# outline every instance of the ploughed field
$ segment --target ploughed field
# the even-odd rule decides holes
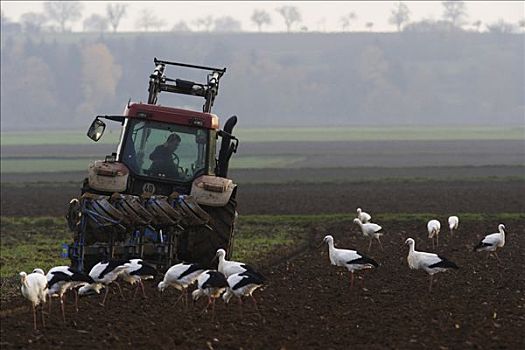
[[[145,282],[147,298],[132,298],[132,289],[123,289],[127,300],[121,300],[118,294],[111,293],[106,308],[99,306],[102,296],[85,297],[80,300],[80,311],[77,315],[72,307],[73,297],[68,297],[66,309],[67,325],[63,325],[56,299],[45,328],[34,332],[29,303],[19,295],[1,306],[1,348],[109,348],[234,349],[515,349],[525,348],[525,224],[521,216],[509,215],[507,221],[502,213],[524,213],[525,186],[522,180],[484,180],[442,181],[306,183],[255,185],[246,184],[239,188],[239,215],[260,214],[293,214],[348,213],[350,221],[358,205],[373,215],[388,213],[429,213],[410,218],[392,215],[380,223],[384,227],[383,252],[374,241],[369,256],[379,262],[379,268],[364,273],[364,288],[359,280],[351,290],[347,270],[329,265],[327,245],[318,247],[326,233],[333,235],[337,247],[357,249],[366,254],[368,242],[353,224],[321,222],[312,225],[309,231],[309,248],[283,261],[288,252],[280,251],[255,264],[268,279],[267,287],[254,293],[258,301],[258,313],[249,299],[245,301],[242,316],[234,299],[228,307],[218,299],[213,320],[211,312],[200,315],[206,301],[200,300],[193,306],[173,305],[179,294],[171,288],[160,296],[155,287],[159,280]],[[79,194],[77,184],[52,187],[19,185],[2,187],[2,215],[63,215],[69,199]],[[428,277],[425,272],[409,270],[406,260],[408,249],[403,243],[407,237],[415,238],[417,250],[432,251],[426,232],[426,220],[438,218],[443,225],[437,252],[458,264],[460,270],[435,275],[432,293],[428,294]],[[472,253],[472,247],[485,235],[496,231],[500,221],[507,227],[507,242],[499,254],[501,263],[483,253]],[[460,216],[459,232],[451,238],[444,221],[453,213]],[[461,221],[461,213],[479,213],[481,218]]]

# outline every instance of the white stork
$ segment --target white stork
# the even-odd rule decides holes
[[[450,229],[451,236],[453,235],[453,231],[458,229],[459,224],[459,220],[458,216],[450,216],[448,219],[449,231]]]
[[[351,281],[351,288],[353,287],[354,281],[354,271],[373,268],[376,268],[380,265],[374,260],[355,250],[345,249],[341,249],[335,248],[334,243],[334,238],[330,235],[324,236],[323,243],[328,243],[330,261],[332,265],[346,267],[350,273]]]
[[[432,246],[434,250],[434,237],[436,240],[436,248],[438,245],[439,239],[439,235],[441,226],[440,222],[437,220],[433,219],[433,220],[428,221],[427,226],[428,234],[428,238],[432,240]]]
[[[42,303],[42,323],[45,328],[45,323],[43,311],[43,305],[46,301],[47,287],[47,280],[42,270],[40,269],[35,269],[32,273],[28,274],[25,272],[20,272],[19,274],[21,278],[21,292],[23,296],[31,302],[32,306],[34,326],[35,331],[37,329],[36,316],[36,307]]]
[[[371,218],[370,214],[369,214],[366,212],[362,211],[362,209],[361,208],[357,208],[357,217],[362,223],[366,223],[370,222]]]
[[[432,253],[416,251],[415,248],[415,242],[413,238],[408,238],[404,243],[409,246],[409,253],[407,258],[408,266],[412,269],[421,269],[428,273],[430,277],[429,292],[431,292],[433,280],[433,275],[439,272],[446,271],[449,269],[458,269],[458,266],[454,263],[446,258],[442,256]]]
[[[176,305],[183,296],[187,299],[187,288],[195,282],[201,273],[202,274],[204,272],[204,268],[200,264],[194,263],[183,263],[185,262],[171,266],[166,272],[163,281],[159,282],[158,286],[158,290],[161,292],[170,285],[182,292],[180,296],[175,303]]]
[[[48,295],[50,296],[49,305],[49,309],[51,309],[51,297],[55,296],[60,299],[61,308],[63,320],[65,323],[65,318],[64,303],[65,295],[68,290],[74,290],[75,296],[75,305],[77,313],[78,311],[78,293],[76,288],[90,284],[94,282],[91,277],[79,271],[68,266],[56,266],[49,270],[46,276],[48,287]]]
[[[218,264],[218,271],[225,275],[227,279],[231,275],[237,273],[241,273],[245,271],[250,271],[254,273],[258,273],[253,267],[247,264],[241,262],[226,260],[225,257],[227,252],[223,249],[218,249],[216,253],[216,258],[217,256],[219,261]]]
[[[120,274],[122,274],[130,265],[128,260],[110,260],[100,262],[93,266],[89,274],[89,275],[95,282],[85,286],[84,286],[79,289],[79,295],[87,295],[93,293],[93,292],[99,294],[101,289],[106,288],[106,291],[101,305],[104,306],[109,290],[109,285],[113,283],[117,285],[119,289],[122,298],[124,298],[120,285],[116,281]]]
[[[256,309],[258,310],[257,306],[257,302],[252,294],[256,289],[262,287],[265,281],[265,278],[259,274],[253,273],[249,271],[245,271],[245,272],[233,274],[228,277],[227,280],[229,286],[226,290],[222,297],[225,303],[228,304],[232,296],[236,296],[238,298],[242,313],[242,297],[247,296],[251,297]]]
[[[192,298],[195,303],[201,296],[207,296],[208,302],[206,306],[201,313],[206,312],[210,304],[212,304],[212,320],[214,316],[215,299],[219,298],[226,288],[229,286],[226,277],[220,272],[216,270],[205,270],[197,279],[197,289],[192,292]]]
[[[356,218],[352,221],[359,226],[364,236],[369,238],[370,243],[369,244],[368,251],[370,251],[372,243],[372,239],[374,238],[378,240],[378,241],[380,245],[382,251],[383,247],[379,237],[383,235],[382,231],[381,233],[382,228],[381,226],[374,223],[363,223],[357,218]]]
[[[505,226],[502,224],[498,224],[498,232],[487,235],[474,247],[474,251],[489,251],[489,257],[493,253],[499,262],[500,262],[499,258],[497,254],[497,249],[502,248],[505,244]]]
[[[141,259],[129,259],[129,266],[119,275],[123,280],[132,285],[139,283],[135,290],[134,298],[139,287],[141,288],[144,298],[146,298],[143,282],[143,280],[154,279],[158,273],[156,269],[153,265],[147,263]]]

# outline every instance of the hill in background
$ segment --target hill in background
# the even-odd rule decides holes
[[[524,122],[524,34],[508,34],[457,32],[345,33],[189,33],[148,33],[91,35],[78,33],[49,34],[36,37],[2,34],[1,51],[1,107],[2,131],[38,129],[85,129],[95,114],[120,114],[129,99],[133,101],[146,100],[148,78],[154,68],[153,58],[219,67],[227,67],[213,111],[224,118],[236,113],[241,118],[243,126],[261,126],[412,125],[518,125]],[[203,101],[199,98],[172,96],[162,93],[158,103],[200,109]],[[167,67],[167,77],[203,81],[206,73]]]

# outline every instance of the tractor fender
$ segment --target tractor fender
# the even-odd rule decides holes
[[[204,175],[197,178],[193,181],[190,195],[193,197],[198,204],[216,207],[221,207],[227,204],[236,186],[231,179],[229,179],[217,176]]]
[[[88,181],[89,187],[99,191],[114,192],[122,192],[126,190],[129,173],[129,169],[122,163],[118,162],[110,162],[99,160],[91,162],[88,168]]]

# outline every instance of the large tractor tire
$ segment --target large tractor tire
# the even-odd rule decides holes
[[[208,224],[213,230],[204,226],[197,229],[187,231],[183,233],[179,242],[179,259],[199,263],[208,268],[216,268],[217,264],[214,260],[217,250],[221,248],[226,250],[229,258],[232,253],[232,247],[234,235],[234,227],[236,219],[236,209],[237,203],[236,198],[236,190],[235,188],[227,204],[222,207],[201,206],[210,216],[212,220]]]

